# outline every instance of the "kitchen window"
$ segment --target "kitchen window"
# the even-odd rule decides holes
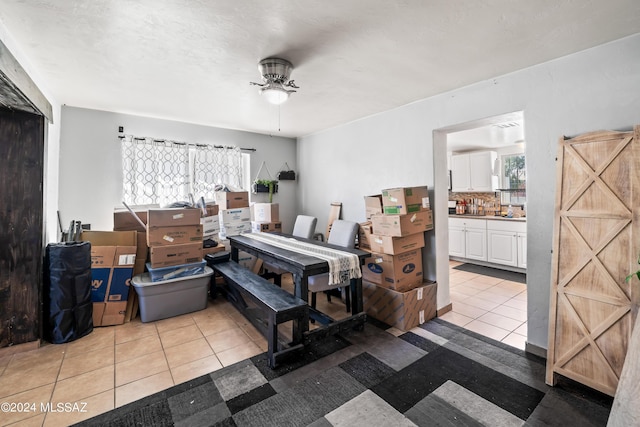
[[[524,154],[510,154],[501,156],[502,171],[501,176],[501,203],[504,205],[524,205],[526,202],[526,163]]]

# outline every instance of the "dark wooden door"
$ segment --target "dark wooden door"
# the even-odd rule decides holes
[[[43,195],[44,117],[4,108],[0,108],[0,348],[35,341],[41,337],[41,306],[43,230]]]

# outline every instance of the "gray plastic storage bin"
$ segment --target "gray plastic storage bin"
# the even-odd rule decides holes
[[[204,266],[204,273],[185,277],[153,282],[149,273],[144,273],[133,277],[132,282],[139,299],[139,305],[142,322],[148,322],[206,309],[208,302],[208,289],[213,271],[210,267]]]

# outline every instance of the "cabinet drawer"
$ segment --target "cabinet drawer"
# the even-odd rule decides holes
[[[518,233],[526,233],[526,222],[519,221],[501,220],[487,220],[487,229],[490,230],[502,231]]]

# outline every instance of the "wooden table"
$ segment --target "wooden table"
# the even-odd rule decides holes
[[[326,260],[269,244],[243,235],[228,236],[231,247],[231,259],[237,262],[239,251],[243,251],[262,259],[270,264],[292,273],[294,280],[294,295],[308,302],[308,277],[310,276],[329,272],[329,267]],[[345,330],[363,325],[366,318],[363,308],[362,279],[351,279],[351,316],[338,321],[317,310],[310,310],[310,318],[319,322],[323,327],[310,331],[304,331],[307,341],[313,339],[335,334]],[[355,254],[359,257],[361,266],[370,253],[357,249],[349,249],[314,240],[295,237],[296,240]]]

